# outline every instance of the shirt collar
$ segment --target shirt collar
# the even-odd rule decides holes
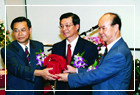
[[[70,44],[66,39],[66,56],[67,54],[68,44],[72,45],[71,46],[71,54],[73,55],[74,50],[79,37],[78,35],[76,38],[77,39],[74,39]]]
[[[111,43],[107,45],[108,53],[110,50],[116,42],[120,39],[122,38],[120,37]]]
[[[25,53],[25,45],[22,44],[17,41],[24,51]],[[28,47],[28,51],[30,54],[30,49],[29,44],[30,46],[30,40],[29,40],[26,46]]]
[[[71,46],[71,47],[75,47],[76,44],[78,40],[79,36],[77,36],[76,39],[75,39],[70,43],[69,43],[67,39],[66,41],[66,45],[70,44]]]

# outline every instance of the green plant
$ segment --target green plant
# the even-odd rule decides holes
[[[0,46],[4,46],[5,44],[5,36],[6,34],[6,44],[12,43],[11,42],[8,36],[10,32],[7,30],[5,34],[4,20],[3,22],[3,20],[0,20]]]
[[[135,59],[135,73],[136,77],[139,77],[140,75],[140,60],[139,59]]]

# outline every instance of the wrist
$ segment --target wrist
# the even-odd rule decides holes
[[[34,76],[41,76],[42,72],[41,70],[35,70],[34,72]]]

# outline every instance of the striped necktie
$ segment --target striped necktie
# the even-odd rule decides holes
[[[31,65],[30,62],[31,63],[30,59],[30,55],[28,51],[28,47],[26,45],[25,49],[25,53],[29,63],[29,66],[31,66]]]

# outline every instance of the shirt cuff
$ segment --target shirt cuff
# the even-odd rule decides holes
[[[76,68],[76,73],[78,73],[78,68]]]

